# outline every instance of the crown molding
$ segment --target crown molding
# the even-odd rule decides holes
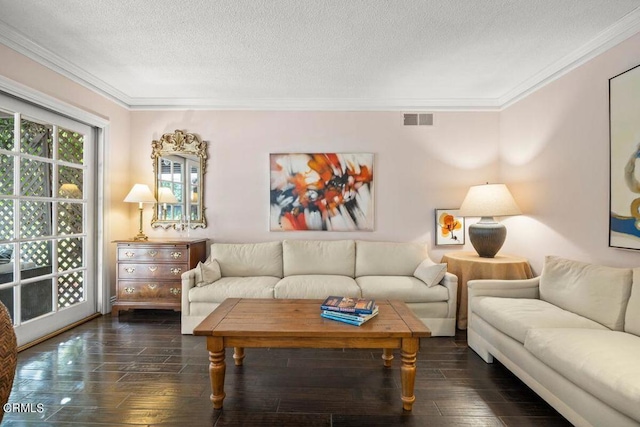
[[[83,86],[130,110],[261,110],[284,111],[457,111],[499,111],[515,103],[640,31],[640,8],[637,8],[610,27],[603,31],[587,43],[529,78],[499,98],[405,99],[369,99],[311,98],[301,99],[287,98],[225,99],[203,98],[136,98],[130,97],[107,83],[32,41],[4,22],[0,20],[0,42],[23,55]]]
[[[640,32],[640,8],[637,8],[617,22],[600,33],[590,41],[518,85],[499,99],[502,110],[524,98],[544,86],[554,81],[611,48],[639,32]]]
[[[66,116],[89,125],[101,128],[105,128],[109,126],[110,122],[107,118],[94,114],[36,90],[13,80],[0,75],[0,91],[12,96],[31,103],[36,104],[44,108]]]
[[[304,99],[282,98],[244,99],[210,99],[136,98],[130,108],[132,110],[253,110],[278,111],[418,111],[497,111],[501,108],[496,99],[374,99],[354,98],[350,99],[308,98]]]
[[[127,95],[98,78],[29,39],[6,23],[0,20],[0,43],[4,44],[14,50],[32,60],[60,74],[76,83],[96,92],[123,107],[128,108],[132,101]]]

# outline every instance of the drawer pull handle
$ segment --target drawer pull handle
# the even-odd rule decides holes
[[[179,288],[170,288],[170,293],[174,295],[177,295],[181,293],[181,289]]]
[[[172,274],[177,275],[181,273],[181,268],[174,268],[176,267],[170,269],[170,270]]]
[[[135,254],[134,252],[128,251],[126,253],[125,251],[125,256],[129,258],[133,258]]]
[[[125,293],[126,293],[130,294],[134,292],[135,288],[129,287],[125,287],[124,289]]]
[[[130,274],[134,273],[135,272],[135,268],[133,267],[128,267],[124,269],[126,270],[125,271]]]
[[[153,290],[157,288],[158,285],[156,284],[148,284],[148,287]]]
[[[149,266],[148,268],[151,272],[155,272],[156,271],[158,267],[156,266]]]
[[[148,251],[149,256],[151,257],[155,257],[158,253],[158,252],[154,250],[149,250],[151,251]]]
[[[182,252],[171,252],[171,257],[175,258],[173,259],[177,259],[181,257],[182,257]]]

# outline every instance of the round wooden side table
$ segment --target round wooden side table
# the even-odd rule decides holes
[[[468,295],[467,283],[469,280],[482,279],[525,279],[533,277],[532,271],[529,263],[526,258],[514,256],[498,254],[493,258],[483,258],[474,252],[453,252],[443,255],[441,262],[447,264],[447,271],[458,277],[457,305],[457,314],[456,316],[458,329],[467,329]]]

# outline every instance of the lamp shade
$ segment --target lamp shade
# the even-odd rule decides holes
[[[124,200],[125,202],[138,203],[156,203],[156,200],[152,193],[147,185],[143,184],[135,184]]]
[[[474,216],[483,217],[506,216],[519,215],[522,213],[505,184],[484,184],[482,185],[472,186],[469,190],[459,210],[458,215],[467,217]]]
[[[158,202],[161,203],[178,203],[178,201],[171,189],[167,187],[162,187],[159,189],[158,196]]]
[[[82,197],[82,193],[78,186],[76,184],[72,183],[66,183],[62,184],[59,190],[59,194],[61,197],[72,198],[78,198]]]

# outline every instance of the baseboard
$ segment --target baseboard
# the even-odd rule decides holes
[[[96,313],[92,315],[80,320],[48,334],[38,339],[18,347],[17,351],[20,352],[43,342],[49,339],[80,325],[103,315],[100,313]]]

